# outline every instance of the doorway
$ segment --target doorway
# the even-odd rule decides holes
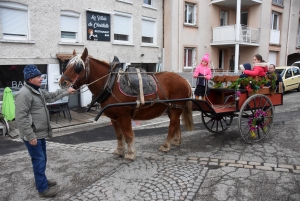
[[[224,57],[225,51],[223,50],[219,50],[219,69],[224,69]]]
[[[228,24],[228,12],[226,11],[220,11],[220,26],[227,26]]]
[[[248,11],[244,12],[241,12],[240,24],[243,26],[247,26],[248,24]]]

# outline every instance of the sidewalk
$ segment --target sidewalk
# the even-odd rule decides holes
[[[59,135],[63,135],[65,133],[71,133],[66,130],[74,130],[74,129],[79,131],[87,127],[92,128],[104,126],[111,125],[110,119],[102,114],[98,121],[94,121],[95,118],[100,111],[100,109],[92,109],[88,112],[86,112],[86,108],[76,108],[70,110],[72,120],[73,121],[69,122],[67,116],[66,119],[62,113],[58,118],[55,113],[53,117],[52,116],[51,125],[53,132],[53,136],[55,137]],[[157,118],[149,120],[143,121],[132,121],[132,125],[133,129],[141,129],[145,126],[153,124],[168,124],[169,120],[168,116],[165,114]],[[9,121],[10,131],[9,135],[12,137],[18,137],[19,132],[16,121]],[[194,111],[193,116],[201,114],[200,112]],[[197,122],[196,118],[194,118],[194,121]],[[56,124],[56,117],[58,119]],[[198,119],[200,120],[200,116]]]
[[[103,125],[109,125],[110,123],[110,119],[104,116],[100,117],[96,123],[94,120],[96,116],[100,111],[98,108],[98,110],[92,109],[88,112],[86,112],[86,108],[80,108],[76,109],[76,108],[70,110],[72,120],[73,121],[69,122],[67,116],[66,119],[62,113],[57,117],[57,113],[53,115],[51,121],[51,126],[54,134],[57,132],[64,131],[69,129],[92,125],[98,126]],[[19,135],[19,131],[17,127],[17,122],[15,121],[9,121],[10,133],[9,133],[12,137],[16,137]],[[56,117],[57,119],[57,124],[56,121]]]

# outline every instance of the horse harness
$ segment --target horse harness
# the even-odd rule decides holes
[[[128,67],[125,72],[122,69],[119,59],[115,56],[113,61],[111,62],[110,67],[109,73],[105,84],[99,94],[93,98],[93,99],[87,110],[88,112],[92,106],[93,107],[95,103],[100,103],[104,101],[111,95],[119,102],[122,102],[113,94],[112,90],[115,83],[116,78],[119,85],[119,89],[122,93],[126,92],[128,96],[133,96],[137,97],[137,104],[135,108],[130,107],[128,106],[124,106],[134,110],[132,116],[134,118],[139,109],[144,109],[156,103],[159,103],[160,98],[157,93],[157,85],[163,95],[165,100],[169,100],[168,99],[158,80],[155,75],[156,73],[150,73],[141,68],[132,67]],[[140,108],[141,105],[144,105],[144,96],[148,94],[155,94],[157,98],[153,100],[153,103],[146,107]],[[167,107],[184,109],[186,107],[178,104],[170,103],[161,103],[163,104],[169,106]]]

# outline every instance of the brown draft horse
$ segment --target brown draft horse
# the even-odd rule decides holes
[[[149,120],[160,116],[166,111],[170,119],[168,134],[166,139],[162,146],[158,149],[167,153],[170,149],[170,145],[180,145],[181,143],[180,118],[181,114],[187,130],[193,130],[192,105],[191,101],[177,101],[171,104],[170,104],[156,102],[151,105],[142,105],[137,109],[131,106],[111,107],[105,110],[104,114],[110,118],[115,131],[118,143],[117,148],[113,153],[128,159],[133,160],[136,158],[135,137],[132,127],[131,120]],[[76,89],[85,84],[87,84],[89,89],[95,97],[103,90],[107,77],[110,72],[110,64],[88,56],[88,51],[85,47],[83,54],[78,56],[75,52],[73,53],[74,57],[70,60],[59,82],[61,88],[72,86]],[[145,96],[145,101],[161,100],[168,99],[175,99],[190,98],[192,94],[191,87],[187,80],[175,73],[169,72],[161,72],[159,73],[155,73],[154,75],[158,81],[159,86],[156,94]],[[102,108],[110,104],[133,102],[137,101],[137,97],[131,97],[123,95],[119,90],[116,79],[110,95],[105,100],[100,103]],[[126,153],[125,142],[127,143],[127,151]],[[175,105],[178,107],[173,107]],[[133,118],[133,113],[135,114]]]

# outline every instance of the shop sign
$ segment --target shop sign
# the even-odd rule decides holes
[[[25,65],[0,65],[0,88],[11,87],[21,88],[23,86],[24,80],[24,76],[23,72]],[[47,65],[36,65],[43,75],[42,75],[46,80],[43,81],[43,83],[47,83]]]
[[[100,41],[110,41],[110,14],[101,13],[95,12],[87,11],[87,15],[86,13],[87,19],[87,40]]]

